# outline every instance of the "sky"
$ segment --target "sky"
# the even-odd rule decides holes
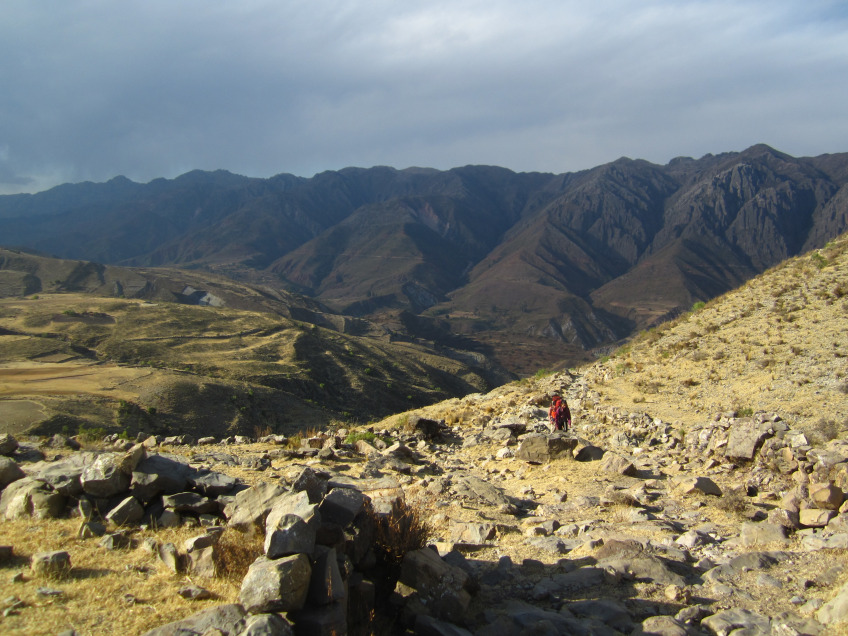
[[[499,165],[517,171],[574,172],[627,156],[664,164],[675,157],[739,151],[760,142],[797,157],[848,151],[848,4],[841,0],[457,0],[120,0],[3,0],[0,13],[0,194],[41,191],[64,182],[106,181],[120,174],[140,183],[193,171],[223,169],[255,178],[290,173],[305,177],[350,166],[430,167],[444,169],[471,164]]]

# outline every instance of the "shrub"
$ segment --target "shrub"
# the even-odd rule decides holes
[[[403,500],[398,499],[394,502],[390,514],[382,515],[372,512],[375,523],[375,537],[374,546],[378,561],[391,569],[399,568],[404,556],[408,552],[420,549],[427,545],[431,529],[429,525],[424,519],[420,508],[409,505]]]
[[[84,441],[89,442],[101,441],[106,434],[105,428],[100,427],[87,427],[84,425],[80,425],[77,432],[77,436]]]
[[[706,303],[702,301],[697,301],[699,302],[694,303],[691,309],[693,313],[698,311],[704,308]]]

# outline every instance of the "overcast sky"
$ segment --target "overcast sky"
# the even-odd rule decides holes
[[[349,166],[425,166],[443,169],[470,164],[500,165],[518,171],[568,172],[593,167],[625,155],[664,164],[672,158],[736,150],[761,142],[798,157],[848,151],[848,4],[842,0],[511,0],[339,0],[4,0],[0,6],[0,193],[35,192],[63,182],[104,181],[121,174],[141,183],[198,169],[222,169],[259,178],[285,172],[305,176]]]

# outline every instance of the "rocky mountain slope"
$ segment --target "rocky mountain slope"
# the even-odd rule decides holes
[[[281,175],[263,181],[220,172],[192,172],[175,179],[136,184],[120,177],[105,184],[66,185],[41,194],[0,197],[0,233],[4,244],[110,264],[201,267],[248,281],[301,291],[345,314],[363,317],[397,328],[408,314],[433,318],[450,330],[490,346],[506,368],[525,375],[559,360],[589,360],[588,350],[615,341],[730,289],[790,256],[819,247],[848,228],[845,154],[797,159],[760,144],[739,153],[677,159],[664,166],[626,158],[583,172],[563,175],[514,173],[497,167],[471,166],[449,170],[371,168],[322,173],[310,179]]]
[[[0,431],[48,433],[100,429],[136,435],[139,431],[170,434],[181,433],[254,434],[258,430],[283,433],[334,420],[365,421],[415,406],[484,389],[504,381],[504,373],[487,365],[485,357],[474,351],[449,348],[385,329],[367,321],[336,315],[315,302],[285,293],[242,285],[210,275],[163,269],[132,269],[40,257],[0,249]]]
[[[681,317],[593,365],[502,386],[401,414],[357,431],[330,429],[287,439],[149,437],[136,444],[113,437],[102,442],[95,463],[69,448],[65,439],[2,441],[6,484],[0,497],[2,630],[50,634],[70,628],[97,635],[119,629],[126,633],[174,634],[177,628],[232,633],[601,634],[848,634],[848,396],[844,342],[848,236],[793,259]],[[393,520],[402,531],[394,536],[404,553],[399,567],[386,569],[376,547],[379,520]],[[572,410],[574,430],[556,434],[544,430],[550,395],[566,395]],[[427,524],[422,548],[396,539],[411,536],[408,513]]]

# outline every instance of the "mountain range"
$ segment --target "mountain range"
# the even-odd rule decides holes
[[[309,297],[331,312],[361,318],[419,337],[456,335],[479,342],[501,365],[517,373],[530,373],[539,367],[590,358],[591,352],[731,289],[786,258],[819,247],[848,228],[848,153],[796,158],[761,144],[744,151],[675,159],[664,165],[625,158],[585,171],[565,174],[518,173],[499,167],[471,166],[442,171],[432,169],[350,168],[304,178],[284,174],[266,179],[242,177],[224,171],[187,173],[172,180],[158,179],[142,185],[119,176],[105,183],[66,184],[41,193],[0,196],[0,245],[71,259],[134,267],[173,267],[207,271],[261,288]]]

